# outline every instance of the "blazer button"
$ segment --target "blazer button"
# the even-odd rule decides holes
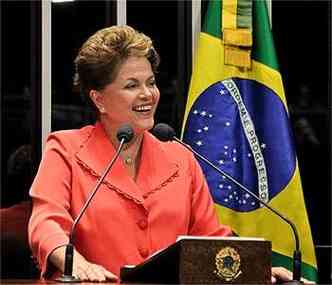
[[[149,252],[147,248],[140,248],[139,250],[140,254],[143,258],[147,258],[149,254]]]
[[[142,219],[138,221],[138,225],[141,230],[146,230],[148,225],[147,221],[145,220],[147,219]]]

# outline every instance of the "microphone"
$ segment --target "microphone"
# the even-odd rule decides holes
[[[75,219],[70,232],[69,238],[69,242],[66,246],[65,254],[65,258],[64,273],[60,277],[55,280],[59,282],[69,283],[73,283],[80,282],[80,279],[72,275],[73,269],[73,259],[75,234],[75,230],[77,225],[84,213],[87,208],[100,187],[106,176],[119,156],[123,148],[124,144],[130,142],[134,136],[134,131],[130,125],[124,125],[119,128],[117,134],[117,138],[119,142],[119,145],[116,152],[114,156],[107,166],[91,192],[91,193],[84,205],[81,209],[78,215]]]
[[[168,125],[164,123],[159,123],[153,128],[152,132],[156,137],[162,141],[171,141],[173,140],[179,143],[185,147],[193,153],[200,159],[206,163],[216,171],[220,174],[226,177],[235,184],[242,190],[249,194],[252,197],[271,211],[278,216],[290,226],[293,232],[294,237],[295,241],[295,249],[293,255],[293,280],[283,283],[289,285],[301,284],[301,259],[302,259],[301,255],[299,238],[297,230],[295,224],[272,207],[262,200],[254,193],[245,186],[243,185],[230,175],[226,173],[220,169],[211,162],[205,157],[194,150],[189,146],[176,137],[176,134],[173,128]]]

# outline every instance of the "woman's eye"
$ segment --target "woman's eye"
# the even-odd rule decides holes
[[[136,84],[129,84],[124,87],[127,89],[131,89],[136,87]]]
[[[149,86],[155,86],[156,85],[156,81],[154,80],[149,82]]]

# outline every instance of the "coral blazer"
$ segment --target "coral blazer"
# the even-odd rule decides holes
[[[230,228],[219,224],[206,181],[199,165],[191,153],[179,144],[170,142],[161,142],[148,132],[145,131],[142,145],[141,158],[136,181],[129,177],[121,159],[118,159],[102,184],[76,228],[74,247],[89,261],[99,264],[119,276],[120,267],[126,264],[138,264],[155,252],[174,243],[179,235],[214,235],[223,236],[232,234]],[[115,149],[107,137],[102,125],[98,122],[95,126],[87,126],[81,129],[55,132],[49,136],[39,169],[31,188],[30,193],[33,200],[33,208],[29,226],[29,241],[34,255],[37,259],[44,278],[47,270],[47,258],[54,249],[67,243],[72,224],[106,166],[115,154]]]

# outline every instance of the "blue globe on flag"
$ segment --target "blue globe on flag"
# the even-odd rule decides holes
[[[289,126],[283,122],[288,122],[288,115],[283,103],[280,99],[272,90],[256,81],[245,79],[234,78],[217,82],[206,89],[197,99],[191,109],[185,126],[184,141],[190,144],[195,150],[208,158],[219,168],[230,175],[257,195],[265,202],[269,201],[284,189],[294,174],[296,163],[294,147],[288,143],[292,140]],[[219,175],[209,166],[201,161],[202,168],[206,176],[214,201],[219,204],[237,211],[246,212],[258,209],[262,205],[224,176]]]

